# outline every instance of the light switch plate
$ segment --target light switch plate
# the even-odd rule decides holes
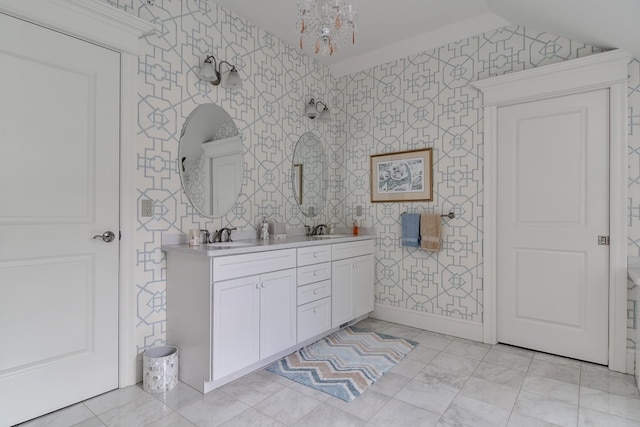
[[[356,208],[356,216],[362,216],[363,214],[363,209],[362,205],[357,205]]]
[[[152,217],[153,215],[153,201],[150,199],[143,199],[141,202],[141,217]]]

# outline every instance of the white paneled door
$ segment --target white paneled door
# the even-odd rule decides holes
[[[609,236],[609,90],[603,89],[590,92],[518,104],[498,108],[498,211],[497,337],[501,342],[602,364],[608,363],[608,328],[609,248],[599,244],[599,236]]]
[[[118,320],[119,150],[119,53],[4,15],[0,15],[0,222],[0,425],[13,425],[118,387]],[[112,232],[115,240],[108,242],[101,238],[105,232]]]

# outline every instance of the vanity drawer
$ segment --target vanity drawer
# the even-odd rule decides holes
[[[219,281],[276,271],[292,268],[296,266],[296,249],[287,249],[285,250],[275,250],[256,253],[218,257],[213,257],[212,266],[213,281]]]
[[[316,264],[303,267],[299,267],[297,270],[297,276],[298,286],[305,285],[316,282],[324,280],[331,279],[331,264],[328,262],[320,264]]]
[[[344,259],[373,253],[373,239],[369,239],[365,240],[343,243],[337,243],[333,245],[332,252],[332,260]]]
[[[316,246],[312,246],[297,249],[297,262],[298,266],[303,266],[307,265],[320,263],[327,262],[331,261],[331,245],[320,245]]]
[[[299,343],[305,340],[326,332],[331,329],[331,298],[329,297],[298,307],[298,311],[297,338]]]
[[[326,280],[321,282],[310,284],[311,285],[299,286],[297,289],[297,305],[299,306],[324,298],[331,296],[331,280]]]

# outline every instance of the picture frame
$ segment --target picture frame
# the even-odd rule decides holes
[[[418,201],[433,201],[433,148],[422,149],[391,153],[371,155],[371,202],[395,202]]]
[[[299,206],[302,206],[302,194],[303,164],[294,164],[293,167],[292,174],[293,188],[295,197],[297,202]]]

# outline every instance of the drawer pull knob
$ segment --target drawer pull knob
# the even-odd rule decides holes
[[[317,313],[317,308],[314,308],[313,311],[315,313]]]
[[[316,258],[318,257],[318,253],[314,253],[313,257],[314,255],[314,258]]]
[[[354,269],[357,268],[358,265],[354,263],[352,266]]]
[[[314,277],[317,276],[318,272],[316,271],[314,271],[313,274]]]
[[[317,295],[317,290],[314,290],[313,293],[315,295]]]

